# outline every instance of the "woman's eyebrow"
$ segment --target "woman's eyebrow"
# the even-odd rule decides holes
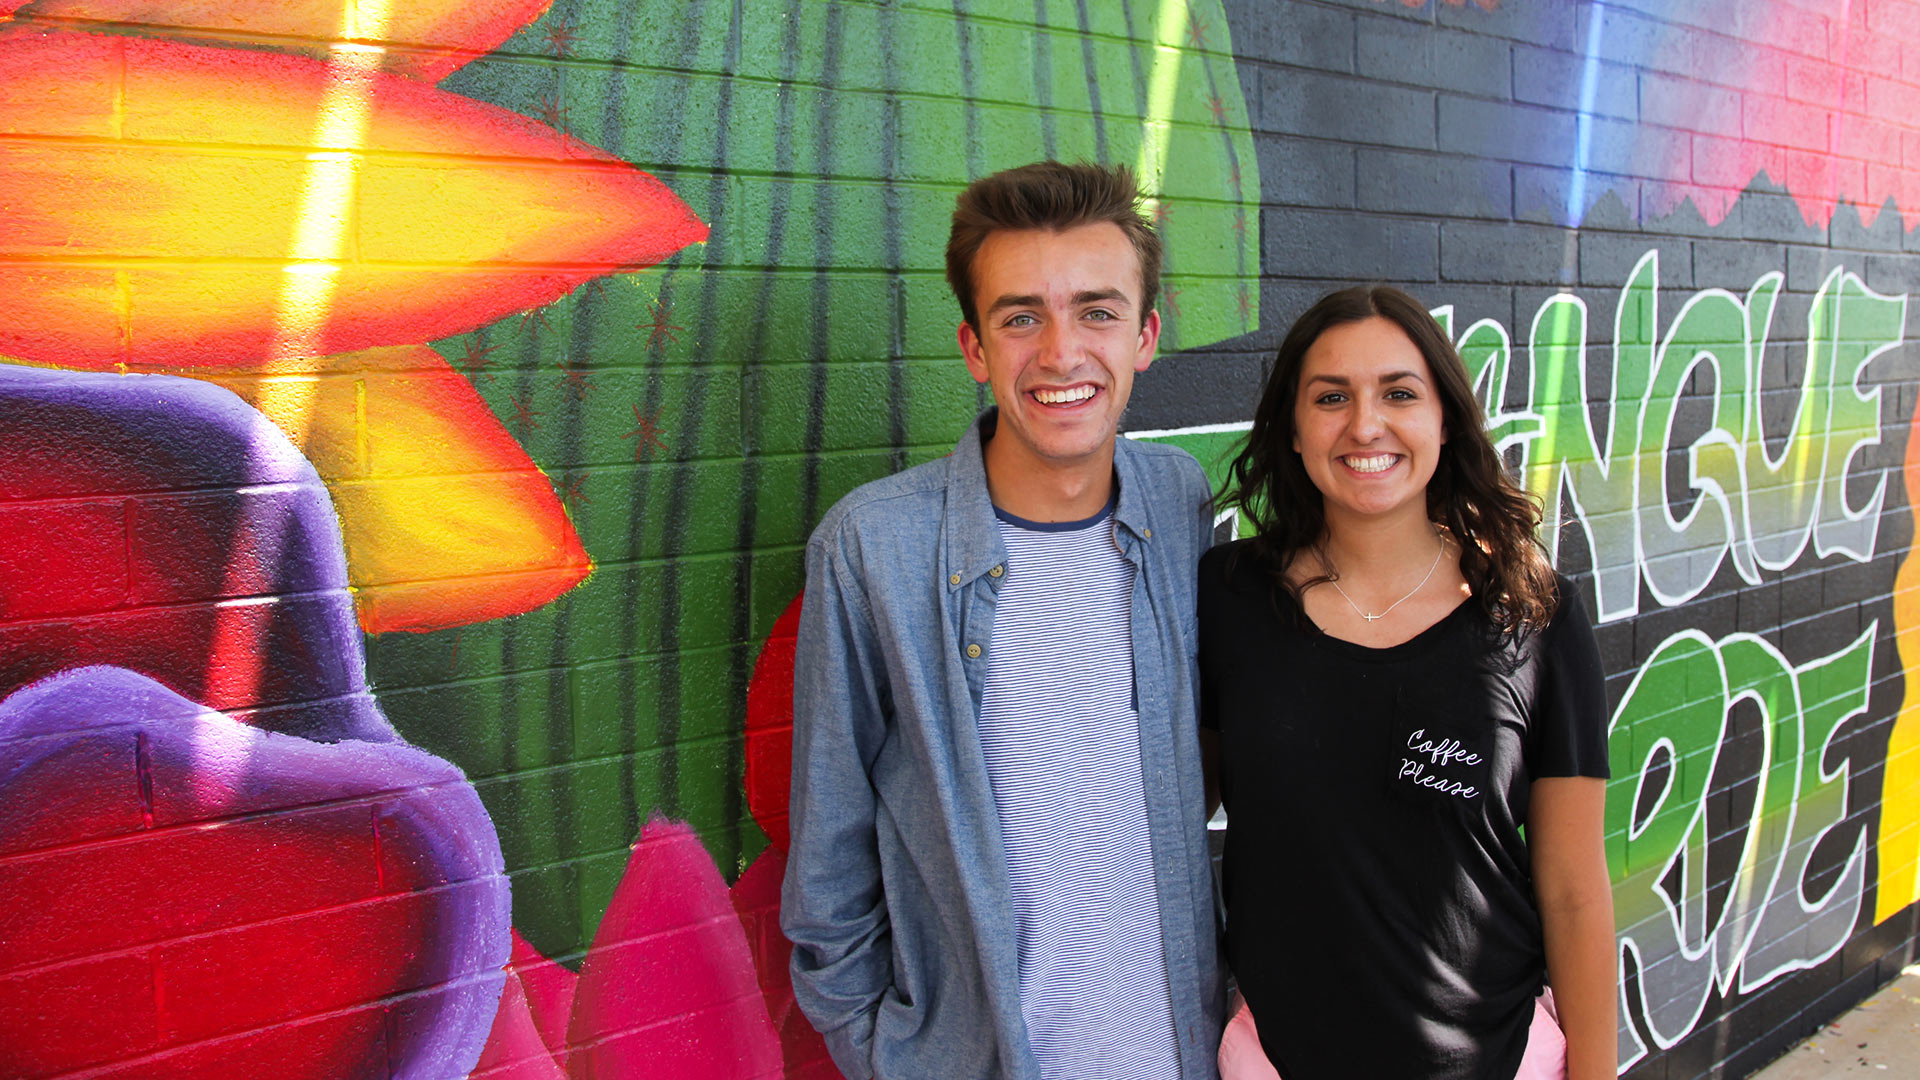
[[[1384,374],[1378,381],[1382,383],[1390,383],[1409,379],[1424,384],[1426,380],[1415,370],[1402,370]],[[1342,387],[1352,386],[1352,381],[1348,376],[1333,374],[1314,374],[1308,378],[1308,382],[1323,382]]]

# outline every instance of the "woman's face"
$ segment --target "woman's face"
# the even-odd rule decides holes
[[[1442,409],[1431,371],[1415,343],[1394,323],[1378,316],[1338,325],[1323,332],[1305,353],[1295,399],[1293,447],[1323,499],[1329,522],[1341,517],[1372,519],[1400,514],[1426,519],[1425,492],[1446,436]]]

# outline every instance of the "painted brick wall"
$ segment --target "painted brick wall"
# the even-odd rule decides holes
[[[982,400],[958,362],[940,260],[952,195],[968,178],[1042,156],[1128,161],[1141,171],[1169,246],[1163,356],[1138,384],[1128,434],[1183,443],[1217,469],[1288,321],[1333,282],[1385,280],[1413,289],[1459,339],[1512,464],[1556,511],[1555,549],[1599,617],[1614,716],[1608,850],[1620,917],[1623,1071],[1633,1077],[1741,1076],[1911,961],[1920,893],[1920,721],[1912,711],[1915,366],[1906,346],[1919,191],[1920,4],[1887,0],[1663,3],[1407,0],[494,0],[478,3],[0,0],[0,570],[0,1076],[832,1076],[790,993],[777,911],[799,548],[815,519],[853,485],[944,452]]]

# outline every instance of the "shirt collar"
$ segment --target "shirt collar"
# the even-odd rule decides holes
[[[973,421],[956,446],[951,457],[946,500],[947,568],[949,590],[964,587],[993,568],[1004,564],[1006,556],[987,486],[984,459],[984,443],[997,426],[997,407],[990,406]],[[1117,540],[1123,552],[1130,553],[1134,542],[1150,543],[1152,537],[1146,496],[1129,439],[1117,437],[1114,458],[1119,497],[1113,512]]]

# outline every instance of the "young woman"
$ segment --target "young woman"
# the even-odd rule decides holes
[[[1217,733],[1229,829],[1225,859],[1228,959],[1251,1015],[1237,1015],[1222,1046],[1223,1076],[1323,1080],[1506,1080],[1518,1076],[1600,1080],[1616,1075],[1614,936],[1602,831],[1607,769],[1603,675],[1590,626],[1572,587],[1553,573],[1533,534],[1539,509],[1502,471],[1460,359],[1428,311],[1398,289],[1345,288],[1318,301],[1285,337],[1225,498],[1255,525],[1256,536],[1214,550],[1202,561],[1199,606],[1204,723]]]

